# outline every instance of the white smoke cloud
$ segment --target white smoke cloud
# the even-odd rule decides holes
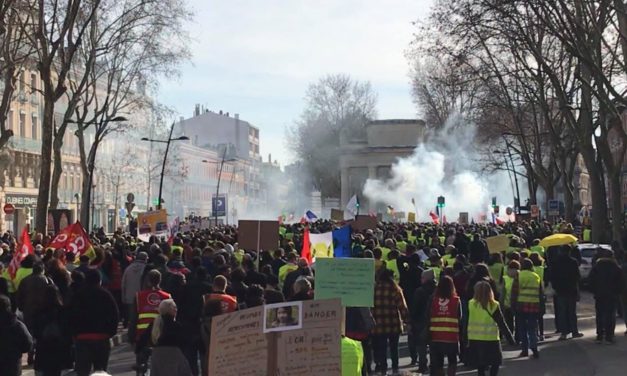
[[[449,119],[443,130],[428,135],[427,139],[418,145],[411,156],[399,159],[391,168],[390,178],[386,180],[378,179],[367,179],[363,192],[373,205],[379,203],[393,206],[396,211],[417,212],[417,220],[430,221],[429,212],[435,210],[438,196],[444,196],[446,200],[444,214],[449,222],[457,221],[460,212],[468,212],[470,217],[478,221],[482,213],[490,217],[489,209],[492,196],[497,196],[504,212],[506,202],[511,207],[512,193],[507,175],[500,173],[490,176],[483,176],[479,173],[478,150],[474,140],[475,127],[461,124],[463,120],[459,115]],[[415,206],[411,202],[415,199]]]

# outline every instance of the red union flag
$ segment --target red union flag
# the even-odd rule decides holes
[[[88,236],[79,221],[73,224],[67,227],[54,238],[49,247],[56,249],[65,249],[65,250],[79,256],[84,254],[93,249]]]
[[[28,225],[23,229],[20,242],[18,245],[8,268],[9,273],[11,276],[11,278],[15,278],[16,273],[23,259],[29,254],[33,254],[34,250],[30,238],[28,234]]]

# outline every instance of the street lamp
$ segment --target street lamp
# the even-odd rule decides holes
[[[218,176],[216,192],[216,198],[217,200],[219,196],[219,192],[221,177],[223,169],[224,163],[233,161],[237,160],[232,158],[227,160],[225,159],[226,155],[226,148],[225,148],[220,163],[219,161],[220,165]],[[213,208],[212,204],[212,208],[214,212],[215,225],[217,228],[218,224],[218,217],[217,208]],[[211,164],[214,163],[218,163],[216,162],[211,162],[206,160],[202,160],[203,163],[207,163]],[[226,214],[228,219],[228,213],[224,213]]]
[[[161,210],[162,196],[162,192],[164,176],[166,163],[170,145],[171,141],[178,141],[189,140],[189,137],[185,136],[181,136],[176,138],[172,138],[172,135],[175,123],[173,122],[170,130],[169,135],[167,140],[160,140],[150,139],[145,137],[141,138],[141,141],[164,143],[166,144],[166,148],[163,160],[161,175],[160,180],[158,202],[157,206],[157,210]]]

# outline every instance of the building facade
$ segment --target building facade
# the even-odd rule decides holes
[[[362,210],[381,211],[382,207],[370,204],[362,194],[365,183],[369,179],[386,179],[390,177],[391,166],[400,158],[407,157],[413,153],[415,148],[425,135],[425,122],[417,119],[391,119],[371,121],[365,125],[366,131],[364,137],[356,138],[341,137],[341,155],[340,159],[341,177],[341,207],[345,207],[351,197],[355,194],[359,195]]]

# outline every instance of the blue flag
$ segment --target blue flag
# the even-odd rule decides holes
[[[350,225],[348,225],[343,227],[332,232],[334,249],[334,257],[351,257],[351,229]]]

